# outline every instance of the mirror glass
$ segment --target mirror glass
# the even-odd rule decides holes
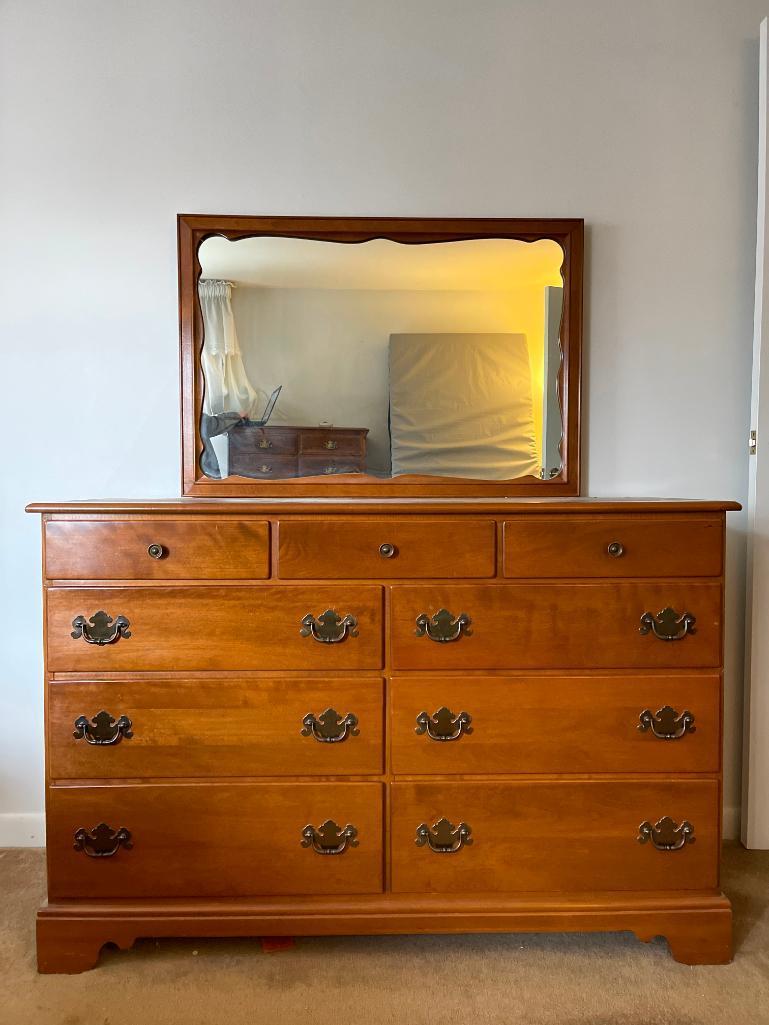
[[[552,240],[523,241],[491,238],[410,245],[383,239],[353,243],[262,236],[234,241],[212,236],[198,250],[202,271],[199,288],[204,337],[200,357],[204,383],[201,469],[209,478],[241,477],[270,480],[348,474],[387,478],[409,475],[497,481],[531,477],[549,479],[561,471],[562,412],[559,405],[560,337],[563,300],[562,249]]]

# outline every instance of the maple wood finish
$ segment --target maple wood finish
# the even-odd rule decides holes
[[[351,521],[340,518],[281,522],[278,528],[278,557],[280,577],[284,579],[348,579],[469,578],[494,576],[496,567],[496,525],[494,520],[453,519],[455,520],[381,518]]]
[[[540,675],[423,678],[395,675],[390,684],[391,767],[395,775],[517,774],[590,772],[717,773],[720,765],[720,678],[719,674],[648,676],[617,672],[607,675]],[[674,742],[658,739],[650,729],[640,730],[640,717],[646,709],[657,710],[669,704],[680,712],[696,709],[695,729]],[[417,717],[424,711],[431,715],[444,706],[456,715],[466,711],[471,717],[471,730],[451,742],[434,742],[424,733],[416,734]]]
[[[495,782],[397,782],[392,785],[392,891],[397,892],[489,892],[635,890],[714,888],[718,883],[719,791],[717,781],[699,780],[689,782],[575,781],[562,779],[557,781]],[[664,815],[696,823],[696,841],[675,852],[661,852],[637,842],[639,822],[656,821]],[[444,817],[472,828],[472,843],[451,855],[437,854],[414,843],[413,836],[421,822],[433,823]]]
[[[574,496],[580,493],[580,386],[582,338],[582,298],[584,221],[576,218],[413,218],[275,217],[184,214],[177,218],[182,396],[182,493],[186,496],[206,497],[303,496],[487,496],[491,495]],[[202,271],[197,252],[202,242],[213,235],[232,240],[261,236],[301,238],[354,244],[383,238],[411,245],[469,239],[506,238],[531,242],[550,238],[562,248],[563,308],[561,331],[562,361],[558,381],[563,427],[561,473],[545,481],[531,476],[506,482],[411,475],[386,480],[369,475],[339,472],[327,476],[316,462],[299,464],[302,475],[317,469],[318,476],[296,482],[271,480],[278,471],[289,476],[294,457],[286,456],[258,481],[234,474],[224,480],[209,479],[200,471],[199,460],[202,450],[199,427],[204,387],[200,358],[204,327],[196,288]],[[239,441],[235,464],[241,457]]]
[[[604,502],[586,500],[290,501],[95,503],[35,506],[44,521],[49,902],[38,914],[39,970],[78,972],[94,965],[104,942],[127,947],[139,936],[261,935],[630,929],[645,940],[664,934],[677,960],[718,964],[731,958],[731,909],[719,889],[723,544],[726,503]],[[147,554],[151,543],[167,548],[159,560]]]
[[[45,573],[48,578],[117,580],[122,579],[157,580],[190,579],[258,579],[269,577],[269,528],[265,520],[243,518],[238,520],[152,518],[115,521],[58,520],[45,523]]]
[[[103,683],[86,681],[52,683],[49,692],[48,744],[51,773],[56,778],[129,778],[235,777],[244,774],[263,777],[377,775],[384,771],[383,722],[383,686],[381,678],[185,678],[173,677],[135,679],[112,680],[107,693]],[[113,744],[100,746],[82,740],[73,744],[73,724],[82,715],[91,720],[105,705],[115,719],[129,709],[132,735]],[[331,706],[340,716],[355,715],[355,732],[336,742],[319,741],[303,723],[308,713],[318,718]]]
[[[382,588],[374,586],[282,585],[264,587],[195,586],[112,588],[49,588],[47,606],[49,668],[54,671],[218,670],[303,669],[313,670],[378,669],[382,667]],[[71,635],[72,620],[83,613],[87,618],[103,608],[112,616],[123,615],[129,620],[131,636],[101,647],[85,643],[74,644]],[[357,622],[357,635],[342,643],[322,644],[300,633],[303,618],[308,614],[317,617],[331,607],[344,616],[353,615]]]
[[[377,893],[382,891],[382,818],[381,783],[258,783],[83,786],[54,788],[50,794],[47,824],[49,896],[53,898],[231,897],[262,893],[286,894]],[[104,821],[119,827],[129,823],[134,846],[111,857],[94,858],[72,848],[72,822],[87,826]],[[309,824],[318,826],[329,819],[358,828],[358,844],[339,856],[321,855],[301,844],[303,830]]]

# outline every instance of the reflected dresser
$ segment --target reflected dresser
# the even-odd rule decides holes
[[[229,472],[253,479],[275,480],[318,475],[333,475],[345,473],[364,473],[366,466],[367,428],[301,427],[284,425],[259,426],[244,422],[236,425],[228,434]]]
[[[104,943],[128,948],[138,937],[630,930],[643,940],[664,936],[677,960],[690,964],[727,962],[731,956],[731,910],[719,883],[724,525],[731,503],[579,500],[375,500],[342,499],[36,504],[43,521],[46,697],[48,901],[38,915],[38,953],[41,972],[77,972],[94,966]]]

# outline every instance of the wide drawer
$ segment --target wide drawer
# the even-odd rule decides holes
[[[49,684],[48,746],[51,777],[60,779],[267,776],[311,776],[377,774],[383,772],[383,687],[381,679],[256,679],[202,678],[91,682],[53,682]]]
[[[47,834],[49,897],[54,898],[223,897],[272,894],[376,893],[382,890],[382,791],[378,783],[264,783],[50,788],[48,796]],[[341,836],[331,824],[303,846],[303,831],[308,825],[317,828],[330,821],[342,830],[350,824],[358,835]],[[337,837],[341,853],[324,856],[315,847],[331,850]]]
[[[658,581],[629,582],[460,585],[442,584],[393,586],[392,592],[392,656],[395,669],[676,668],[719,667],[721,660],[722,593],[718,582]],[[695,631],[664,621],[647,627],[646,614],[655,617],[666,608],[673,608],[676,620],[687,613],[695,617]],[[681,634],[678,640],[661,640],[654,631]]]
[[[628,772],[718,772],[720,759],[720,678],[716,673],[693,676],[613,676],[528,676],[455,678],[393,678],[390,687],[392,767],[395,774],[484,774]]]
[[[358,432],[344,433],[337,430],[330,433],[320,430],[311,431],[303,430],[299,432],[299,450],[300,454],[325,457],[330,455],[338,457],[352,456],[358,459],[365,455],[366,447],[366,433]]]
[[[715,516],[552,515],[520,516],[504,522],[504,575],[508,577],[629,577],[718,576],[722,573],[723,519]]]
[[[334,669],[380,669],[382,664],[382,589],[375,586],[200,586],[112,588],[50,588],[47,593],[47,634],[48,666],[51,671],[215,670]],[[109,639],[122,624],[120,617],[128,623],[111,643],[88,643],[86,637]],[[107,624],[99,612],[105,612],[112,622]],[[331,642],[318,641],[314,635],[330,638]],[[309,615],[312,619],[311,625],[302,625]]]
[[[137,520],[87,520],[48,521],[45,525],[45,574],[51,579],[244,579],[266,578],[269,574],[269,526],[265,521],[245,519],[183,519],[152,518]]]
[[[278,526],[278,573],[283,578],[310,578],[343,579],[373,578],[492,577],[495,571],[495,524],[493,520],[387,519],[338,519],[283,521]]]
[[[611,781],[396,783],[392,785],[392,889],[396,892],[474,892],[710,889],[718,883],[718,783],[711,780],[651,782],[615,780]],[[470,830],[471,843],[452,852],[445,850],[461,840],[457,830],[463,822]],[[686,822],[691,825],[695,842],[683,842],[683,834],[672,830]],[[678,849],[657,849],[654,844],[667,842],[684,844]],[[662,820],[667,817],[673,820],[670,831]],[[651,834],[643,844],[637,838]]]

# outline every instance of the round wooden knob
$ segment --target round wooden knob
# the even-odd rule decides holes
[[[608,555],[615,558],[621,557],[624,553],[625,549],[621,542],[617,541],[613,541],[608,545],[607,550]]]
[[[379,548],[379,553],[382,558],[392,558],[397,555],[397,549],[395,545],[390,543],[382,543]]]
[[[148,555],[152,558],[158,560],[164,556],[165,552],[163,545],[154,543],[147,548]]]

